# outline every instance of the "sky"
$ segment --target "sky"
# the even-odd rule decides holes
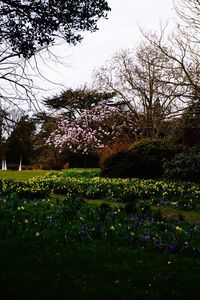
[[[44,76],[54,83],[49,82],[44,79],[38,79],[38,84],[45,89],[41,93],[41,97],[53,96],[65,89],[70,88],[75,89],[91,82],[93,70],[98,68],[104,65],[106,61],[110,59],[115,52],[123,48],[135,48],[142,40],[140,28],[147,30],[159,30],[160,24],[164,24],[168,22],[170,28],[175,18],[175,14],[173,6],[173,0],[108,0],[111,11],[108,15],[108,19],[99,20],[98,24],[99,30],[93,33],[85,33],[83,41],[79,44],[75,46],[63,45],[59,46],[55,46],[52,50],[58,58],[59,62],[54,62],[51,60],[45,59],[46,66],[43,65],[41,69]]]

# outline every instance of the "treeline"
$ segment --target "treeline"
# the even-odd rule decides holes
[[[134,49],[124,49],[114,54],[112,58],[102,67],[94,71],[92,87],[86,86],[75,89],[66,89],[59,94],[44,100],[44,112],[29,116],[17,117],[6,114],[2,109],[1,128],[6,128],[7,134],[1,134],[1,156],[6,156],[9,163],[17,164],[21,155],[24,164],[38,164],[40,168],[57,169],[70,166],[74,167],[101,166],[105,167],[104,161],[116,153],[133,150],[135,143],[141,142],[147,149],[153,148],[151,141],[162,140],[161,144],[172,143],[172,147],[179,149],[174,155],[190,153],[189,157],[198,152],[200,140],[200,40],[200,25],[199,20],[200,4],[195,1],[181,0],[175,8],[179,17],[177,25],[171,34],[166,35],[166,28],[161,28],[160,32],[143,32],[143,42]],[[149,146],[144,141],[150,141]],[[8,130],[11,124],[12,130]]]
[[[2,131],[4,134],[1,138],[1,156],[6,158],[9,167],[16,169],[21,156],[24,165],[29,168],[60,169],[64,167],[87,167],[98,166],[103,163],[106,158],[115,153],[130,149],[137,142],[146,139],[150,140],[161,139],[169,140],[178,145],[184,150],[194,147],[198,147],[200,142],[200,119],[199,108],[196,102],[187,106],[181,116],[169,119],[163,118],[159,123],[163,125],[157,131],[153,131],[150,124],[146,131],[140,120],[146,118],[141,112],[139,122],[137,119],[134,112],[126,109],[118,102],[114,93],[102,93],[84,88],[77,90],[66,90],[53,99],[47,99],[43,102],[48,109],[48,111],[30,116],[26,115],[15,117],[15,122],[11,121],[5,123],[2,117]],[[64,126],[59,125],[64,121]]]

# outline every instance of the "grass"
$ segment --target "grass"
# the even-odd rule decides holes
[[[169,206],[164,207],[160,206],[151,206],[152,210],[155,211],[159,211],[163,214],[162,215],[169,217],[173,219],[179,219],[180,215],[184,217],[185,221],[193,223],[200,223],[200,212],[198,211],[191,210],[191,211],[182,210],[177,208],[173,208]],[[104,203],[108,204],[112,207],[124,207],[125,204],[123,203],[113,201],[106,199],[87,199],[87,203],[90,204],[94,206],[98,206]],[[63,200],[67,197],[65,195],[53,194],[51,195],[51,199],[58,199]]]
[[[184,217],[184,218],[187,222],[196,223],[200,223],[200,212],[198,211],[192,211],[194,210],[189,211],[183,210],[176,208],[177,209],[168,206],[164,207],[151,206],[154,211],[160,210],[161,213],[165,216],[171,217],[171,218],[175,219],[179,219],[179,217],[180,215]]]
[[[116,208],[120,207],[119,208],[124,206],[126,204],[122,203],[113,201],[104,199],[87,199],[87,203],[95,206],[98,206],[104,203],[105,203],[111,206],[112,207],[118,207]]]
[[[66,246],[54,243],[46,243],[41,241],[24,243],[12,240],[14,241],[0,243],[0,253],[1,257],[0,266],[0,287],[2,300],[17,299],[46,299],[50,300],[65,299],[88,299],[102,299],[107,300],[118,299],[122,300],[143,299],[199,299],[200,285],[199,287],[200,258],[186,256],[179,254],[161,253],[153,251],[144,251],[136,246],[134,247],[115,247],[107,246],[97,243],[81,243],[67,244]]]
[[[50,172],[57,173],[61,171],[49,170],[29,170],[23,171],[23,170],[19,172],[20,171],[13,171],[7,170],[9,171],[4,171],[0,170],[0,179],[12,179],[22,181],[28,179],[29,179],[40,176],[44,176]],[[99,169],[97,168],[86,168],[88,169],[80,168],[73,168],[71,169],[67,169],[63,170],[63,173],[67,174],[69,177],[73,177],[76,175],[80,177],[87,177],[88,174],[90,177],[93,176],[93,173],[99,174]],[[91,173],[92,175],[89,174]]]
[[[170,299],[199,299],[200,287],[199,283],[200,269],[200,256],[195,252],[178,252],[174,253],[163,250],[156,250],[149,246],[144,246],[136,240],[126,246],[118,243],[101,240],[86,241],[74,240],[67,242],[53,234],[51,239],[45,239],[43,235],[24,238],[20,235],[4,235],[2,229],[2,237],[0,241],[0,293],[2,300],[16,299],[25,300],[37,299],[60,300],[65,299],[102,300],[114,300],[150,299],[155,300]],[[45,215],[45,202],[33,202],[28,202],[22,210],[16,210],[12,216],[11,221],[15,222],[24,228],[22,233],[27,232],[26,218],[34,221],[29,228],[38,231],[42,230],[42,219]],[[160,210],[163,215],[178,219],[181,213],[187,222],[200,223],[200,215],[199,210],[185,211],[167,206],[152,206],[152,210]],[[20,172],[10,171],[0,171],[0,178],[23,180],[37,176],[43,176],[50,171],[24,171]],[[119,207],[125,204],[105,199],[87,199],[87,203],[98,206],[106,202],[112,207]],[[67,196],[61,195],[52,195],[52,208],[50,201],[47,207],[47,216],[53,216],[57,203],[55,199],[62,200]],[[11,212],[11,205],[7,210],[7,214],[1,224],[7,223],[7,217]],[[72,177],[75,170],[69,170]],[[10,221],[8,228],[13,225]],[[28,207],[33,211],[31,215]],[[58,211],[62,218],[62,211]],[[161,225],[153,224],[165,229]],[[82,171],[78,170],[80,177]],[[171,220],[169,225],[175,221]],[[147,235],[149,227],[147,227]]]
[[[49,170],[41,170],[19,171],[4,171],[0,170],[0,179],[12,179],[22,181],[28,179],[35,178],[33,177],[43,176],[50,172]]]
[[[164,207],[152,206],[153,211],[154,210],[160,210],[163,215],[172,217],[174,219],[178,219],[180,214],[184,216],[185,220],[189,222],[193,222],[200,223],[200,213],[197,211],[187,211],[173,208],[168,206]],[[31,179],[31,178],[44,176],[48,173],[52,171],[48,170],[40,170],[20,171],[22,172],[14,171],[1,171],[0,169],[0,179],[12,179],[20,181],[23,181],[27,179]],[[112,207],[116,206],[117,207],[123,206],[123,204],[121,203],[105,199],[89,199],[86,201],[90,204],[97,206],[103,203],[107,203]],[[84,175],[91,172],[98,171],[98,169],[92,169],[72,168],[74,169],[69,169],[65,170],[66,176],[68,172],[70,177],[77,173],[80,176]],[[65,195],[62,195],[56,194],[51,196],[53,198],[65,199]],[[54,171],[52,172],[56,172],[58,171]]]
[[[87,203],[92,205],[94,206],[98,206],[104,203],[108,204],[112,207],[122,207],[126,204],[122,203],[113,201],[106,199],[86,199],[86,201]],[[66,195],[54,194],[52,194],[51,197],[51,199],[57,200],[55,199],[64,200],[66,197]]]

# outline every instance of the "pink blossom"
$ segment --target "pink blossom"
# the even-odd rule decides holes
[[[64,149],[68,149],[72,152],[77,153],[87,154],[92,153],[98,153],[99,149],[103,148],[108,147],[114,142],[118,141],[123,138],[124,139],[127,137],[134,137],[140,129],[136,125],[135,119],[132,113],[128,112],[124,112],[114,107],[106,106],[97,106],[88,110],[84,110],[78,118],[74,121],[70,122],[67,120],[61,120],[58,124],[57,129],[51,133],[46,143],[48,144],[52,144],[61,151]]]

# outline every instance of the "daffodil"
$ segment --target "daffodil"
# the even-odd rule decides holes
[[[182,231],[184,229],[180,228],[182,227],[176,226],[176,230],[178,231]]]

